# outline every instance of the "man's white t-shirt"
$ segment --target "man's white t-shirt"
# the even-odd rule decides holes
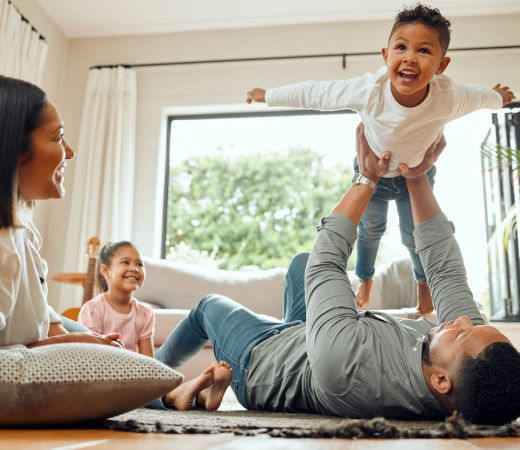
[[[384,177],[393,177],[399,175],[396,169],[399,163],[405,163],[410,167],[414,167],[421,163],[428,148],[440,139],[445,123],[477,110],[486,108],[499,109],[503,103],[501,95],[489,87],[473,84],[461,84],[444,75],[437,75],[431,80],[427,96],[421,104],[410,108],[400,105],[393,97],[386,67],[384,65],[379,71],[348,80],[326,81],[308,81],[267,90],[265,99],[268,106],[285,106],[319,110],[333,110],[350,109],[358,112],[365,127],[365,136],[374,153],[379,156],[385,151],[391,151],[390,171]]]
[[[31,221],[21,210],[17,215],[21,226],[0,229],[0,346],[19,344],[26,345],[47,337],[50,323],[61,323],[61,319],[47,303],[47,264],[40,256],[41,240],[39,232]]]

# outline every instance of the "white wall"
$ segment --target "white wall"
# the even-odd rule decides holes
[[[41,86],[45,91],[50,99],[61,109],[62,108],[61,97],[62,92],[61,88],[64,83],[67,65],[67,58],[69,42],[65,35],[49,17],[36,1],[32,0],[12,0],[12,3],[16,6],[23,16],[27,18],[32,25],[45,37],[48,43],[48,50],[47,57],[43,72]],[[49,216],[56,201],[48,201],[44,203],[37,204],[34,217],[35,223],[44,236],[48,235],[47,229]],[[43,253],[47,253],[48,243],[44,238],[43,249]]]
[[[133,239],[147,255],[157,254],[159,237],[158,219],[162,202],[157,186],[163,183],[164,148],[161,144],[161,128],[165,108],[187,106],[243,103],[246,91],[253,86],[271,86],[310,78],[317,79],[348,78],[376,68],[382,63],[379,57],[354,57],[347,60],[347,70],[342,70],[340,59],[325,59],[183,66],[136,69],[138,73],[138,114],[135,209],[133,220],[134,230]],[[72,40],[69,44],[69,55],[65,67],[65,83],[49,83],[49,88],[54,87],[65,123],[68,142],[74,146],[77,142],[85,85],[88,69],[91,65],[104,64],[194,60],[344,52],[375,51],[384,46],[387,40],[390,22],[359,22],[236,30]],[[508,84],[520,94],[520,50],[454,53],[447,74],[461,81],[492,85],[498,81]],[[469,47],[520,44],[520,14],[515,15],[461,18],[453,18],[452,47]],[[69,196],[62,201],[50,203],[44,238],[47,243],[45,254],[49,262],[51,272],[72,270],[63,266]],[[76,167],[81,167],[82,161],[81,149],[77,149],[76,161],[68,167],[66,186],[70,185]],[[50,302],[58,293],[58,286],[50,284]],[[17,0],[22,5],[30,1]],[[60,79],[54,71],[54,80]]]

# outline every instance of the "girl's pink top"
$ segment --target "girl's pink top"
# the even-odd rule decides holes
[[[148,306],[141,303],[136,298],[131,298],[130,303],[131,307],[131,311],[126,314],[120,313],[114,310],[107,301],[105,293],[103,293],[82,305],[78,318],[78,322],[89,328],[91,331],[105,335],[112,332],[119,332],[122,336],[121,338],[127,349],[137,352],[139,341],[153,337],[155,317],[152,309]]]

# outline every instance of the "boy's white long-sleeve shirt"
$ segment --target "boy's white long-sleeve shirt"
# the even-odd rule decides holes
[[[384,177],[393,177],[400,174],[396,171],[399,163],[405,163],[410,167],[414,167],[421,163],[428,148],[441,137],[445,123],[477,110],[487,108],[498,109],[502,107],[502,98],[499,93],[488,87],[474,84],[461,84],[444,75],[437,75],[431,80],[427,96],[421,104],[411,108],[400,105],[393,97],[386,67],[384,66],[375,73],[367,73],[363,76],[346,80],[328,81],[308,81],[266,90],[265,101],[270,106],[284,106],[327,111],[333,110],[350,109],[358,112],[365,127],[365,136],[374,153],[379,156],[385,151],[391,151],[390,172]]]

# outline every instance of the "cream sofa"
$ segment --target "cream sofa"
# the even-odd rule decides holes
[[[211,293],[217,293],[230,297],[253,311],[279,319],[283,319],[283,297],[286,269],[280,268],[266,270],[232,271],[204,268],[185,263],[151,258],[144,258],[147,275],[145,283],[135,294],[138,299],[152,304],[155,308],[156,318],[155,345],[160,346],[175,327],[204,296]],[[411,317],[415,317],[416,290],[411,267],[409,260],[400,260],[383,266],[376,272],[370,309],[392,309],[396,315]],[[178,369],[188,379],[195,376],[215,359],[209,343],[197,356]],[[358,279],[354,274],[349,272],[349,277],[355,290],[358,284]]]

